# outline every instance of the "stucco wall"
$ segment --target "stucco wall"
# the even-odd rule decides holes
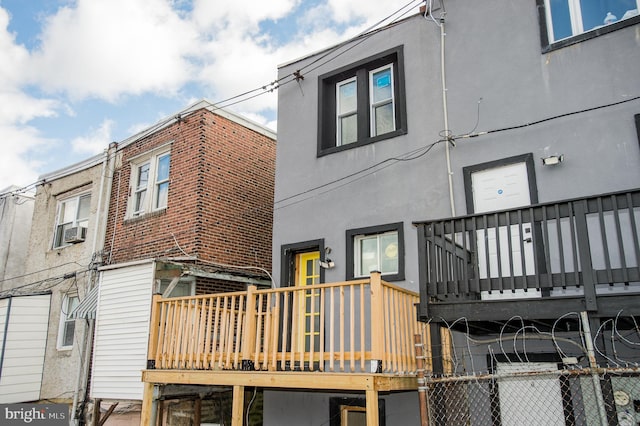
[[[28,194],[12,195],[8,194],[0,198],[0,290],[8,288],[12,285],[13,278],[21,276],[24,272],[29,240],[30,229],[34,205],[34,197]],[[1,193],[7,192],[10,188],[8,188],[0,192]]]
[[[23,286],[24,291],[48,289],[52,291],[47,342],[41,392],[41,399],[62,400],[70,401],[75,391],[78,369],[82,365],[80,352],[86,327],[85,320],[77,320],[74,337],[75,344],[72,349],[58,349],[58,344],[60,318],[64,297],[67,292],[77,294],[80,301],[84,298],[92,275],[89,271],[94,252],[101,249],[103,235],[102,224],[98,212],[99,195],[102,181],[101,176],[103,169],[102,161],[98,159],[81,170],[47,179],[36,188],[36,192],[32,228],[28,254],[25,263],[25,271],[28,275],[19,283],[14,284]],[[53,244],[58,203],[67,198],[91,192],[90,214],[86,239],[82,242],[54,249]],[[98,228],[97,240],[94,246],[95,229]]]
[[[372,36],[357,45],[347,45],[348,53],[328,56],[311,66],[317,55],[280,66],[279,78],[301,69],[305,79],[279,88],[278,144],[274,222],[274,277],[281,277],[279,258],[282,245],[323,238],[337,267],[326,271],[325,282],[345,280],[346,243],[345,230],[404,221],[406,280],[399,284],[417,291],[417,243],[412,221],[451,217],[444,143],[437,143],[428,153],[408,162],[388,162],[372,171],[369,167],[441,141],[444,122],[440,65],[440,27],[419,15]],[[462,167],[532,152],[534,158],[539,202],[544,202],[637,187],[640,183],[640,152],[633,116],[640,111],[640,100],[629,100],[640,95],[639,25],[632,26],[545,54],[541,53],[540,30],[535,1],[507,3],[494,0],[475,5],[459,1],[447,1],[445,56],[449,128],[452,135],[462,135],[471,131],[491,133],[472,138],[457,138],[451,149],[453,196],[457,215],[467,214]],[[404,48],[408,134],[320,157],[317,156],[318,76],[400,45]],[[540,158],[552,154],[564,154],[564,162],[557,167],[543,167]],[[357,171],[366,171],[358,176],[346,177]],[[531,126],[522,125],[553,118]],[[522,128],[499,131],[516,125]]]

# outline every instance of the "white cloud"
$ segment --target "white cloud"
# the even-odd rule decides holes
[[[56,162],[44,154],[54,141],[41,135],[35,127],[34,119],[62,115],[73,116],[84,107],[83,100],[100,100],[117,105],[118,101],[135,99],[151,93],[157,100],[163,97],[191,99],[205,98],[217,102],[270,83],[276,79],[278,65],[333,45],[357,33],[403,6],[407,0],[329,0],[311,7],[305,0],[273,0],[249,3],[229,0],[134,0],[76,0],[67,2],[53,14],[43,17],[37,47],[31,52],[16,41],[16,34],[9,32],[10,14],[0,6],[0,137],[4,151],[0,159],[0,188],[12,183],[27,184],[34,180],[43,161]],[[111,142],[115,121],[104,120],[100,123],[87,124],[81,135],[68,141],[70,154],[89,155],[100,151]],[[277,90],[229,107],[255,121],[275,129]],[[259,32],[262,22],[276,24],[275,31],[282,31],[281,23],[296,22],[282,38]],[[149,125],[129,125],[130,135]],[[158,114],[165,107],[158,105]]]
[[[260,1],[248,3],[239,1],[225,1],[195,0],[193,10],[193,21],[200,27],[204,29],[220,29],[227,28],[230,30],[234,30],[241,34],[248,32],[253,33],[257,30],[257,25],[260,21],[269,19],[276,20],[285,16],[293,10],[302,0],[278,0]]]
[[[24,47],[20,46],[15,43],[15,35],[8,32],[8,27],[10,16],[6,10],[0,8],[0,89],[6,90],[20,83],[22,77],[26,66],[26,62],[28,58],[28,52]]]
[[[196,52],[196,34],[189,23],[185,21],[164,0],[79,0],[73,7],[64,7],[46,20],[41,36],[41,45],[32,58],[33,81],[51,93],[63,92],[76,99],[95,97],[113,101],[126,94],[141,94],[148,92],[167,94],[175,93],[191,78],[193,67],[188,58]]]
[[[74,152],[83,154],[94,155],[103,151],[109,144],[112,140],[112,135],[111,135],[114,124],[113,120],[105,119],[101,124],[99,128],[94,130],[92,129],[89,135],[78,137],[72,140],[71,143]]]
[[[47,145],[54,143],[41,137],[36,129],[32,127],[22,126],[12,126],[0,123],[0,141],[2,141],[2,155],[0,155],[0,189],[13,184],[20,186],[26,185],[36,181],[38,174],[36,170],[42,165],[42,161],[34,157],[33,153],[36,149],[46,151]]]

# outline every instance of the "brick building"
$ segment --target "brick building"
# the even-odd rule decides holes
[[[90,396],[96,402],[120,402],[115,415],[122,422],[134,424],[139,422],[138,404],[142,397],[141,370],[147,367],[148,328],[153,294],[175,297],[246,289],[247,285],[270,286],[272,223],[275,158],[275,133],[260,125],[201,101],[118,144],[111,176],[111,194],[98,292]],[[90,306],[79,308],[91,311]]]

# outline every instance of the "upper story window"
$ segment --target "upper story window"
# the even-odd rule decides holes
[[[540,12],[543,50],[550,50],[557,47],[561,47],[606,33],[640,22],[640,0],[537,0]]]
[[[73,311],[79,304],[79,299],[77,295],[72,295],[68,294],[64,296],[60,318],[60,323],[58,337],[57,348],[60,350],[65,350],[70,349],[73,347],[75,332],[75,319],[71,318],[70,316]]]
[[[406,121],[404,79],[402,47],[399,47],[319,77],[318,156],[394,137],[406,133]]]
[[[403,226],[401,221],[400,223],[356,229],[347,231],[347,279],[366,277],[373,271],[379,271],[385,280],[404,280],[404,249]]]
[[[149,212],[166,208],[168,199],[170,159],[170,152],[163,152],[150,155],[133,160],[131,169],[132,177],[131,176],[132,187],[131,196],[129,201],[130,217],[137,217]]]
[[[69,244],[84,241],[89,220],[91,197],[90,193],[63,200],[58,203],[55,230],[55,234],[53,248],[63,247]]]

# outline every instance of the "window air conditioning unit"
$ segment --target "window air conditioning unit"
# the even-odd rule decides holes
[[[64,243],[76,243],[85,241],[87,228],[85,227],[72,227],[64,230]]]

